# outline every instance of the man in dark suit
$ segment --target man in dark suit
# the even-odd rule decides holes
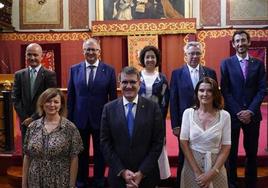
[[[246,187],[251,188],[255,188],[257,179],[257,155],[259,134],[260,122],[262,118],[260,110],[260,106],[265,95],[266,85],[266,80],[264,64],[258,60],[249,56],[248,52],[248,48],[250,45],[250,37],[248,33],[242,30],[234,32],[232,39],[232,44],[236,51],[236,55],[233,56],[224,60],[221,65],[221,87],[223,96],[225,100],[225,109],[231,114],[232,122],[232,140],[231,151],[229,157],[229,179],[230,187],[237,187],[236,183],[237,177],[237,156],[239,141],[240,128],[242,128],[244,136],[244,140],[243,141],[246,154],[246,170],[245,175],[246,183]]]
[[[77,187],[85,187],[87,183],[89,162],[89,145],[90,135],[92,135],[93,142],[94,162],[94,187],[104,187],[104,176],[105,164],[103,156],[100,150],[100,124],[103,107],[109,100],[117,99],[115,72],[113,68],[99,60],[100,50],[100,46],[97,40],[93,38],[90,38],[83,43],[83,49],[85,60],[71,67],[70,73],[70,77],[68,85],[67,105],[68,109],[68,119],[75,123],[83,140],[84,150],[79,156],[79,164],[77,180]]]
[[[215,71],[200,64],[200,60],[202,53],[202,48],[199,42],[192,41],[187,43],[184,48],[186,63],[186,65],[184,65],[180,68],[173,71],[172,73],[170,85],[170,107],[171,123],[174,135],[179,139],[181,123],[182,121],[182,117],[184,110],[190,107],[194,104],[194,90],[195,86],[199,80],[206,76],[211,78],[217,81],[216,73]],[[177,183],[176,187],[178,187],[180,183],[180,175],[181,169],[183,165],[184,157],[181,149],[180,148],[179,157],[179,165],[177,171]]]
[[[53,87],[57,87],[56,73],[45,68],[41,65],[42,55],[42,49],[40,45],[35,43],[32,43],[27,46],[26,51],[26,59],[29,67],[20,70],[15,73],[14,84],[12,93],[12,97],[15,109],[20,119],[21,125],[22,140],[24,140],[25,132],[26,134],[27,127],[32,121],[37,119],[40,117],[36,111],[36,106],[37,100],[41,93],[47,89]]]
[[[140,84],[140,76],[138,70],[132,67],[125,67],[120,74],[120,86],[122,91],[123,97],[113,101],[105,105],[102,116],[101,127],[101,147],[109,167],[109,183],[112,188],[123,188],[127,187],[152,188],[158,184],[160,180],[158,164],[158,160],[163,146],[164,130],[162,123],[162,118],[160,109],[158,104],[138,95]]]

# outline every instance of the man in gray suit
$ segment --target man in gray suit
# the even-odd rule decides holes
[[[105,105],[102,115],[101,126],[101,146],[105,158],[109,166],[109,182],[111,187],[116,188],[134,187],[145,188],[155,187],[160,181],[158,165],[158,160],[163,146],[164,130],[162,123],[162,118],[160,109],[157,103],[151,101],[138,95],[140,84],[140,76],[138,70],[132,67],[125,67],[120,74],[120,85],[123,97],[115,100]]]
[[[36,106],[37,100],[41,93],[47,89],[53,87],[57,87],[56,77],[56,73],[45,68],[41,65],[42,55],[42,49],[40,45],[36,43],[32,43],[27,46],[26,51],[26,59],[29,67],[20,70],[15,73],[14,84],[12,93],[12,97],[15,109],[20,119],[21,123],[21,131],[23,141],[28,126],[32,121],[40,118],[36,112]]]

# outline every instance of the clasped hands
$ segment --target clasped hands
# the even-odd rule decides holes
[[[126,183],[127,188],[138,188],[141,181],[143,177],[143,175],[140,171],[136,172],[135,173],[130,170],[127,169],[122,172],[122,176],[124,179]]]
[[[238,120],[239,119],[242,123],[246,124],[249,124],[251,120],[252,112],[249,110],[243,110],[237,113]]]
[[[200,186],[202,188],[208,188],[215,174],[214,173],[212,170],[207,171],[209,172],[201,173],[196,173],[195,176],[196,176],[195,180],[199,187]]]

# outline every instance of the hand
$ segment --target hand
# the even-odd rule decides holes
[[[209,172],[203,173],[196,178],[195,180],[200,187],[203,188],[208,188],[210,183],[211,183],[212,180],[215,174],[214,173],[212,170],[207,171]]]
[[[173,129],[173,135],[177,136],[178,138],[180,135],[180,127],[177,127]]]
[[[27,128],[29,125],[33,120],[30,116],[29,118],[26,118],[22,123],[22,125],[26,126]]]
[[[127,169],[123,171],[121,175],[125,181],[127,186],[129,186],[129,188],[135,186],[134,184],[134,180],[133,180],[135,175],[134,172],[131,171]]]
[[[237,113],[238,120],[239,119],[242,123],[246,124],[249,124],[251,121],[252,112],[248,110],[243,110]]]
[[[134,176],[134,181],[137,186],[139,185],[143,177],[143,173],[142,175],[141,171],[139,171],[135,173]]]

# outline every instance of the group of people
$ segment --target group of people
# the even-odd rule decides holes
[[[93,141],[94,163],[93,187],[99,188],[104,187],[105,180],[104,175],[106,163],[109,168],[108,182],[111,187],[118,188],[154,188],[160,183],[159,158],[163,153],[166,138],[165,133],[166,126],[165,122],[169,105],[173,133],[177,138],[180,146],[178,174],[178,187],[185,188],[191,187],[195,188],[237,188],[236,164],[240,129],[244,132],[244,146],[246,153],[246,186],[252,188],[256,187],[257,177],[257,155],[259,131],[261,117],[260,106],[266,93],[266,77],[263,63],[249,55],[250,37],[246,31],[240,30],[233,33],[232,44],[236,51],[235,55],[224,60],[221,64],[221,72],[220,91],[215,71],[200,64],[200,59],[202,55],[201,43],[193,41],[186,44],[184,48],[186,64],[172,72],[170,88],[166,76],[157,69],[161,62],[160,52],[155,46],[147,46],[142,49],[139,56],[140,64],[143,68],[140,72],[135,67],[124,67],[118,78],[120,86],[122,97],[117,98],[116,78],[114,69],[99,59],[101,50],[98,41],[92,37],[84,42],[82,48],[85,60],[71,67],[69,77],[67,97],[67,118],[64,117],[66,109],[64,96],[61,91],[57,89],[55,72],[48,70],[41,66],[42,52],[41,46],[35,43],[30,44],[26,49],[26,56],[29,67],[16,72],[13,90],[13,99],[15,108],[20,118],[23,142],[23,187],[75,187],[82,188],[88,186],[89,142],[91,135]]]

